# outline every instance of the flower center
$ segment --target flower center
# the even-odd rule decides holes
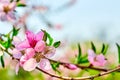
[[[36,53],[34,57],[38,63],[39,61],[40,63],[40,59],[45,57],[41,54],[43,53]]]
[[[95,57],[94,60],[95,61],[97,62],[97,60],[98,62],[97,57]]]
[[[4,6],[4,10],[3,11],[7,14],[11,9],[10,10],[9,6]]]

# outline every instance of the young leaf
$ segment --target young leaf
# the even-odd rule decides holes
[[[52,45],[56,48],[59,47],[61,42],[59,41],[56,42]]]
[[[53,39],[50,35],[49,32],[48,34],[45,30],[41,30],[45,33],[44,34],[43,40],[46,41],[48,46],[51,46],[53,43]]]
[[[5,67],[4,62],[3,56],[0,56],[1,64],[3,68]]]
[[[21,0],[16,0],[18,2]]]
[[[81,55],[82,55],[80,44],[78,44],[78,54],[77,59],[77,63],[80,63],[81,59]]]
[[[93,42],[91,42],[91,46],[95,53],[96,53],[96,48]]]
[[[104,44],[103,43],[101,52],[104,56],[105,55],[107,51],[109,46]]]
[[[118,50],[118,61],[120,64],[120,48],[119,44],[116,43]]]
[[[12,44],[11,43],[12,41],[9,37],[8,40],[4,42],[1,43],[3,47],[5,47],[7,50]]]
[[[109,45],[106,45],[104,51],[103,50],[103,54],[104,56],[107,52]]]
[[[81,56],[80,63],[88,63],[89,62],[88,59],[88,55],[84,55],[82,58]]]
[[[51,62],[51,65],[52,69],[60,74],[60,72],[57,68],[59,67],[60,63],[59,62],[57,63]]]
[[[16,36],[18,34],[19,30],[18,28],[17,30],[14,26],[13,28],[12,32],[13,30],[12,36]]]
[[[103,53],[105,48],[105,44],[103,42],[101,53]]]
[[[47,45],[51,46],[53,42],[53,38],[50,36],[51,35],[47,33],[47,36],[49,40],[49,44]]]
[[[88,63],[89,62],[87,58],[86,59],[82,58],[81,59],[80,63]]]
[[[25,7],[26,5],[21,3],[17,3],[17,7]]]

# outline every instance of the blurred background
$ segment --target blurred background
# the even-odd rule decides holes
[[[66,38],[68,41],[87,40],[97,39],[107,41],[111,43],[111,42],[115,42],[119,40],[120,38],[120,32],[119,28],[120,22],[120,9],[119,11],[120,5],[119,6],[120,1],[118,0],[76,0],[63,0],[65,1],[57,0],[35,0],[37,1],[31,0],[26,0],[27,6],[28,7],[22,8],[17,8],[16,11],[16,16],[22,17],[26,14],[27,18],[26,16],[25,22],[28,29],[34,31],[34,32],[38,32],[40,29],[44,29],[48,31],[53,36],[57,39],[62,40]],[[0,22],[0,32],[3,33],[9,31],[11,25],[7,24],[3,24],[6,22]]]
[[[116,42],[120,42],[120,4],[119,6],[120,0],[62,0],[64,1],[58,0],[27,0],[25,1],[27,5],[28,6],[21,8],[16,8],[16,15],[17,19],[14,23],[18,28],[19,27],[21,27],[20,33],[21,32],[20,36],[23,37],[24,35],[24,31],[26,30],[30,30],[36,33],[42,29],[44,29],[52,35],[55,40],[59,40],[62,41],[63,45],[59,50],[57,50],[58,55],[63,55],[60,53],[65,53],[65,51],[67,51],[69,45],[67,44],[70,44],[78,42],[100,41],[105,42],[111,44],[115,44]],[[9,32],[12,28],[12,24],[14,24],[9,22],[0,22],[0,33],[5,33]],[[7,80],[11,80],[11,78],[13,78],[19,80],[19,79],[14,77],[13,75],[9,74],[9,72],[10,70],[5,69],[4,68],[2,72],[2,69],[0,73],[1,75],[4,70],[4,72],[6,75],[7,76],[12,76],[10,79],[6,77]],[[36,76],[42,76],[41,73],[38,75],[39,74],[34,75],[34,71],[32,74],[26,72],[24,74],[28,75],[29,77],[31,74],[33,75]],[[32,75],[31,78],[31,79],[28,80],[39,80],[36,78],[32,78]],[[21,77],[20,80],[27,80],[27,78],[22,79]],[[4,79],[0,78],[0,80],[4,80],[5,75],[4,74]],[[20,75],[25,76],[21,74],[20,74],[18,76]],[[41,78],[41,80],[43,80],[42,77]],[[99,43],[96,44],[99,45]],[[66,48],[67,45],[67,50]],[[110,48],[113,49],[115,48]]]

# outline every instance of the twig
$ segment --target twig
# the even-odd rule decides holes
[[[59,63],[64,66],[66,65],[64,64],[72,64],[78,67],[78,68],[85,69],[89,68],[92,69],[96,70],[103,71],[105,72],[109,70],[109,69],[100,68],[89,66],[85,66],[77,64],[69,63],[58,61],[51,59],[50,59],[46,57],[44,57],[50,61],[57,63]]]
[[[119,70],[120,70],[120,66],[116,67],[115,69],[109,70],[105,72],[100,73],[96,75],[84,77],[80,77],[76,78],[68,77],[59,76],[51,73],[49,73],[43,70],[38,67],[36,67],[36,69],[52,77],[53,77],[65,80],[82,80],[91,79],[92,80],[97,77],[103,76],[109,74],[113,72],[115,72]],[[12,54],[10,54],[7,50],[3,50],[6,52],[13,58]],[[19,60],[18,58],[17,60]],[[49,60],[50,60],[50,59],[49,58]],[[53,61],[54,61],[54,60],[53,59]]]

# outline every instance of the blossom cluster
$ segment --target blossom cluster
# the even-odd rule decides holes
[[[13,40],[13,44],[15,48],[12,49],[11,53],[12,53],[14,58],[17,59],[19,59],[19,61],[16,67],[16,73],[17,73],[19,69],[19,65],[20,67],[24,67],[22,68],[27,71],[31,71],[35,69],[37,66],[41,68],[41,69],[45,69],[46,70],[50,69],[50,64],[48,60],[46,59],[45,58],[45,57],[49,58],[53,56],[55,53],[55,47],[51,46],[47,46],[46,42],[43,40],[44,34],[44,33],[45,32],[41,31],[36,34],[34,34],[34,33],[30,31],[26,31],[26,36],[25,40],[21,41],[18,37],[14,36]]]
[[[21,3],[19,4],[25,4],[25,1],[23,0],[18,0],[18,2],[15,0],[0,0],[0,20],[5,21],[12,21],[16,19],[15,14],[15,8],[20,5],[17,4]]]

